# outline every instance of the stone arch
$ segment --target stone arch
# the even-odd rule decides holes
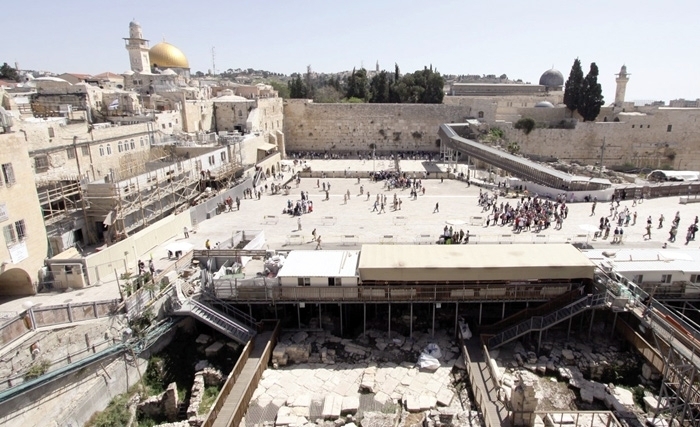
[[[30,277],[27,272],[20,268],[11,268],[0,274],[0,295],[5,296],[19,296],[36,295],[36,289]]]

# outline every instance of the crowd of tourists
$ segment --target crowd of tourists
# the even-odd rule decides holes
[[[515,234],[524,231],[532,231],[539,232],[550,227],[554,224],[554,229],[561,229],[564,221],[569,213],[564,196],[558,196],[554,201],[541,199],[537,196],[523,196],[518,200],[516,205],[512,205],[511,201],[498,203],[498,193],[491,194],[481,191],[478,202],[482,207],[482,212],[487,212],[486,226],[495,226],[500,222],[501,226],[511,225]]]

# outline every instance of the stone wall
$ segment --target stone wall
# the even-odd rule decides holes
[[[603,164],[608,167],[615,165],[631,164],[635,166],[652,168],[671,167],[677,170],[700,170],[700,134],[698,134],[696,121],[700,118],[700,109],[682,109],[660,108],[646,114],[638,113],[618,113],[615,117],[620,121],[596,122],[577,122],[575,129],[552,129],[536,128],[528,135],[512,127],[512,123],[504,123],[497,125],[505,131],[508,140],[518,142],[522,153],[556,157],[563,160],[575,160],[590,164],[594,164],[600,161],[602,147],[604,142]],[[554,109],[548,109],[555,116],[558,112]]]
[[[346,152],[371,152],[370,144],[377,144],[377,152],[412,151],[439,151],[439,146],[436,142],[439,124],[450,122],[462,122],[473,114],[473,107],[436,104],[316,104],[309,101],[285,100],[284,115],[285,142],[287,151]]]

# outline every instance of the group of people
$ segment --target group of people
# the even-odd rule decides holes
[[[294,202],[291,199],[287,201],[286,208],[283,209],[283,214],[288,214],[294,216],[300,216],[304,214],[313,212],[313,202],[309,198],[308,192],[301,191],[301,199]]]
[[[446,225],[443,230],[443,232],[440,236],[437,243],[440,244],[469,244],[469,231],[465,232],[461,228],[458,232],[450,225],[449,227]]]
[[[557,199],[557,201],[544,200],[536,196],[522,196],[514,207],[508,202],[498,204],[498,195],[494,193],[492,197],[480,189],[479,203],[482,207],[482,212],[489,211],[486,222],[486,226],[495,225],[500,221],[501,226],[512,224],[514,233],[519,233],[525,230],[539,232],[550,227],[554,223],[556,229],[561,229],[564,220],[568,215],[568,207],[565,200]]]

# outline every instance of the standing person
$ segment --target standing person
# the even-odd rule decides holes
[[[633,215],[633,222],[632,224],[633,226],[636,225],[637,216],[637,212],[635,211]]]
[[[436,203],[433,213],[439,213],[439,203],[440,202]]]
[[[663,214],[661,214],[658,221],[659,221],[658,223],[658,227],[659,229],[663,228],[663,224],[664,218]]]
[[[298,218],[297,223],[297,231],[301,231],[302,230],[301,219],[302,218]]]
[[[209,239],[207,239],[205,243],[205,248],[208,250],[212,249],[211,248],[211,244]]]
[[[312,232],[312,241],[316,241],[317,237],[317,232],[315,228],[314,228]]]
[[[184,226],[183,228],[184,236],[185,238],[189,238],[189,231],[187,226]]]
[[[152,259],[149,260],[149,265],[148,265],[150,273],[152,278],[155,276],[155,267],[154,263]]]
[[[238,210],[240,210],[240,205],[241,201],[239,197],[237,195],[236,200],[237,211]]]

